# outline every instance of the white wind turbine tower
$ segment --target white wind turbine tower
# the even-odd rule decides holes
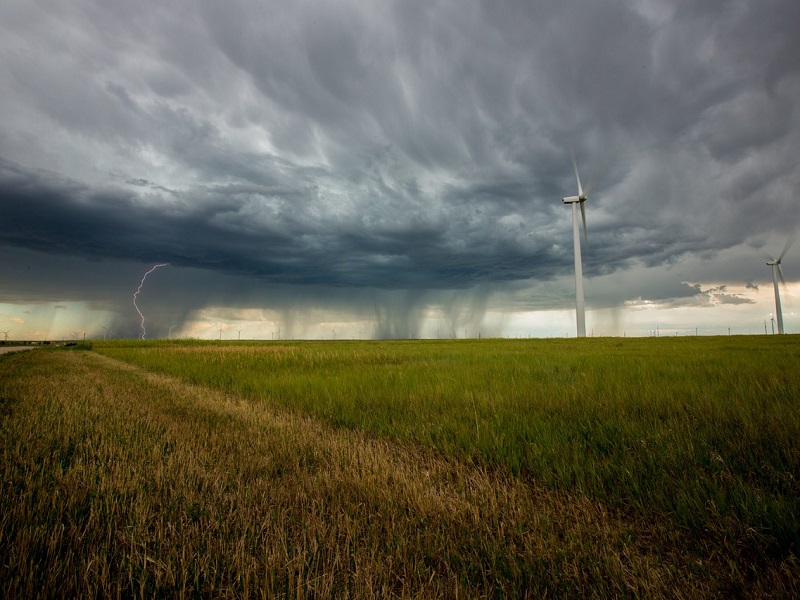
[[[572,214],[575,278],[576,304],[577,337],[586,337],[585,318],[585,306],[582,276],[582,262],[580,236],[578,218],[578,205],[580,206],[581,216],[583,223],[584,234],[586,237],[586,224],[584,203],[588,197],[581,185],[576,162],[573,154],[573,162],[578,188],[578,195],[566,197],[562,198],[563,203],[572,205]]]
[[[784,329],[779,290],[779,285],[778,280],[786,286],[780,265],[782,259],[791,246],[794,241],[794,236],[791,236],[787,242],[778,258],[773,258],[768,256],[769,260],[765,263],[772,268],[773,282],[774,288],[776,311],[775,317],[777,322],[779,334],[784,334]]]

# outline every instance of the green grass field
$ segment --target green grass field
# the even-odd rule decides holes
[[[800,340],[795,336],[631,339],[221,343],[215,342],[94,342],[92,351],[40,350],[0,359],[3,483],[0,593],[19,595],[36,581],[50,581],[54,591],[67,583],[74,594],[272,596],[388,596],[448,597],[574,595],[673,597],[785,596],[800,594]],[[104,558],[90,557],[89,542],[104,548]]]

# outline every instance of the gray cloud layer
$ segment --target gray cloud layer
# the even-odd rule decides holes
[[[796,193],[800,186],[797,96],[800,92],[800,5],[794,0],[677,2],[666,1],[466,2],[457,1],[337,2],[96,2],[64,3],[12,0],[0,6],[0,203],[4,209],[0,245],[36,251],[143,263],[167,261],[176,266],[239,275],[274,284],[404,290],[459,289],[553,279],[572,272],[571,217],[559,199],[574,192],[570,147],[591,190],[587,211],[590,243],[584,266],[588,277],[675,263],[685,256],[707,256],[741,244],[757,246],[784,234],[797,224]],[[617,302],[640,295],[642,290],[620,289]],[[742,272],[741,283],[767,275]]]

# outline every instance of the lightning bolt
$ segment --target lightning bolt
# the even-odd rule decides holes
[[[140,337],[143,341],[146,335],[145,322],[145,318],[143,314],[136,303],[136,299],[140,292],[147,276],[148,275],[158,268],[163,267],[168,265],[170,263],[161,263],[154,266],[144,274],[138,287],[136,291],[133,296],[133,304],[135,308],[141,319],[141,323],[140,327],[142,332]]]

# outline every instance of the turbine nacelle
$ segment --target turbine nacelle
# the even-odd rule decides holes
[[[580,195],[567,197],[562,198],[562,202],[566,204],[573,203],[581,202],[585,202],[589,197],[584,194]]]

